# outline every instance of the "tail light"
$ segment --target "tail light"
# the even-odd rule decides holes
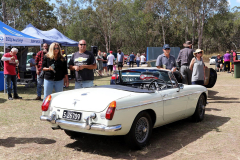
[[[109,120],[113,120],[111,119],[113,118],[116,106],[116,101],[112,101],[109,106],[106,113],[105,118]]]
[[[42,105],[42,111],[47,111],[49,107],[51,99],[51,95],[50,95],[46,97]]]
[[[112,74],[111,80],[115,80],[118,79],[119,75],[118,77],[118,74]]]

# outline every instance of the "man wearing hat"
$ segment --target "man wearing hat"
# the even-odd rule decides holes
[[[222,71],[223,63],[223,61],[220,54],[218,54],[216,59],[215,59],[217,70],[218,73],[219,71],[219,67],[220,69],[220,73]]]
[[[180,68],[180,72],[182,76],[183,80],[183,83],[186,84],[190,85],[191,84],[191,80],[192,72],[189,67],[191,61],[193,57],[193,52],[192,45],[191,41],[186,41],[183,45],[185,48],[181,50],[180,50],[177,60],[177,64],[178,62]]]
[[[175,56],[170,55],[170,48],[169,44],[165,44],[163,47],[163,51],[164,53],[158,56],[158,57],[156,61],[156,67],[160,69],[163,69],[168,70],[174,72],[176,71],[176,61],[174,57]]]

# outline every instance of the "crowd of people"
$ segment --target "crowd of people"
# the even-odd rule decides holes
[[[184,48],[184,49],[180,50],[177,60],[176,60],[174,56],[170,55],[170,48],[169,44],[165,44],[163,47],[163,54],[159,55],[156,61],[156,67],[160,69],[161,69],[172,71],[178,82],[190,85],[191,84],[203,85],[204,84],[205,76],[205,70],[206,66],[205,65],[202,57],[203,55],[203,50],[199,49],[198,49],[194,52],[192,48],[192,44],[191,41],[187,41],[183,44]],[[177,63],[180,68],[180,73],[177,69]]]
[[[36,100],[41,100],[42,90],[42,86],[44,89],[44,96],[43,100],[49,96],[53,92],[53,88],[57,92],[63,91],[63,87],[69,87],[68,74],[67,59],[62,52],[61,47],[58,43],[52,43],[49,48],[48,44],[44,43],[42,47],[43,49],[37,53],[37,55],[33,54],[32,58],[29,60],[32,73],[33,76],[37,75],[37,95]],[[69,69],[75,71],[75,89],[89,87],[93,86],[93,82],[94,78],[93,70],[97,68],[97,67],[94,55],[90,52],[86,50],[86,45],[87,45],[85,40],[80,40],[78,45],[79,51],[74,53],[71,58],[69,62]],[[12,48],[11,51],[3,55],[1,59],[4,63],[4,73],[6,85],[6,88],[9,100],[18,99],[22,99],[22,97],[18,96],[17,91],[17,83],[16,68],[19,64],[17,57],[18,49],[16,48]],[[12,81],[14,94],[13,97],[11,93],[12,90],[10,86]]]
[[[228,49],[225,54],[221,57],[220,53],[219,55],[218,53],[216,60],[215,58],[216,66],[216,71],[219,72],[223,72],[227,71],[225,72],[230,73],[233,71],[234,71],[234,61],[237,60],[237,56],[235,51],[233,50],[230,51],[230,53]]]
[[[119,49],[117,51],[117,57],[115,58],[114,54],[113,56],[113,51],[110,51],[108,56],[105,52],[98,51],[98,54],[96,58],[97,65],[97,69],[100,76],[102,76],[106,74],[107,76],[112,75],[113,71],[117,70],[121,70],[125,63],[124,53]],[[146,58],[143,53],[141,56],[138,52],[135,56],[133,52],[132,52],[126,61],[127,62],[129,63],[129,67],[134,67],[135,62],[136,63],[138,67],[146,62]]]
[[[117,55],[116,60],[111,50],[109,54],[103,53],[99,50],[96,58],[92,52],[86,50],[86,46],[87,44],[85,40],[80,40],[78,46],[79,50],[72,55],[67,65],[67,56],[62,52],[60,44],[56,43],[52,43],[49,48],[48,44],[44,43],[41,50],[37,54],[33,54],[31,59],[29,60],[33,81],[35,81],[35,75],[37,78],[37,95],[36,100],[41,100],[42,90],[42,86],[44,89],[44,96],[43,100],[55,90],[55,92],[59,92],[63,91],[63,88],[69,86],[68,69],[75,75],[75,89],[89,87],[93,87],[94,74],[94,70],[98,69],[100,75],[112,75],[113,71],[117,69],[121,71],[125,61],[123,52],[119,49],[117,51]],[[183,44],[184,48],[179,53],[177,59],[170,54],[170,48],[169,44],[165,44],[162,49],[163,53],[158,56],[156,62],[156,68],[172,71],[178,82],[190,85],[191,84],[204,85],[205,75],[205,69],[206,67],[202,57],[204,52],[202,49],[193,50],[191,41],[187,41]],[[17,83],[16,68],[19,64],[17,57],[18,49],[13,47],[11,50],[7,50],[8,52],[1,59],[4,63],[4,72],[7,92],[9,100],[18,99],[23,99],[17,93]],[[233,63],[236,59],[236,53],[231,49],[231,53],[227,50],[222,59],[220,54],[217,55],[216,62],[216,70],[220,71],[224,70],[230,73],[233,69]],[[129,56],[129,67],[134,67],[135,61],[138,67],[146,62],[146,57],[137,53],[136,55],[132,52]],[[11,83],[12,81],[14,93],[12,97]],[[178,72],[177,66],[181,68]]]

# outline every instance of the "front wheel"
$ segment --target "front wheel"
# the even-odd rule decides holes
[[[195,122],[199,122],[203,120],[204,118],[205,113],[205,109],[206,103],[205,98],[203,94],[201,94],[198,101],[195,111],[192,117],[193,121]]]
[[[147,145],[149,141],[152,131],[152,120],[150,116],[147,112],[140,112],[135,119],[129,132],[125,137],[126,144],[127,143],[130,147],[132,149],[141,149]]]

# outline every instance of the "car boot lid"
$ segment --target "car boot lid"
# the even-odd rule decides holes
[[[77,89],[54,94],[52,94],[52,99],[51,106],[58,108],[82,111],[87,111],[92,112],[90,111],[100,112],[104,110],[112,101],[131,95],[131,92],[106,88],[84,88],[82,89]]]

